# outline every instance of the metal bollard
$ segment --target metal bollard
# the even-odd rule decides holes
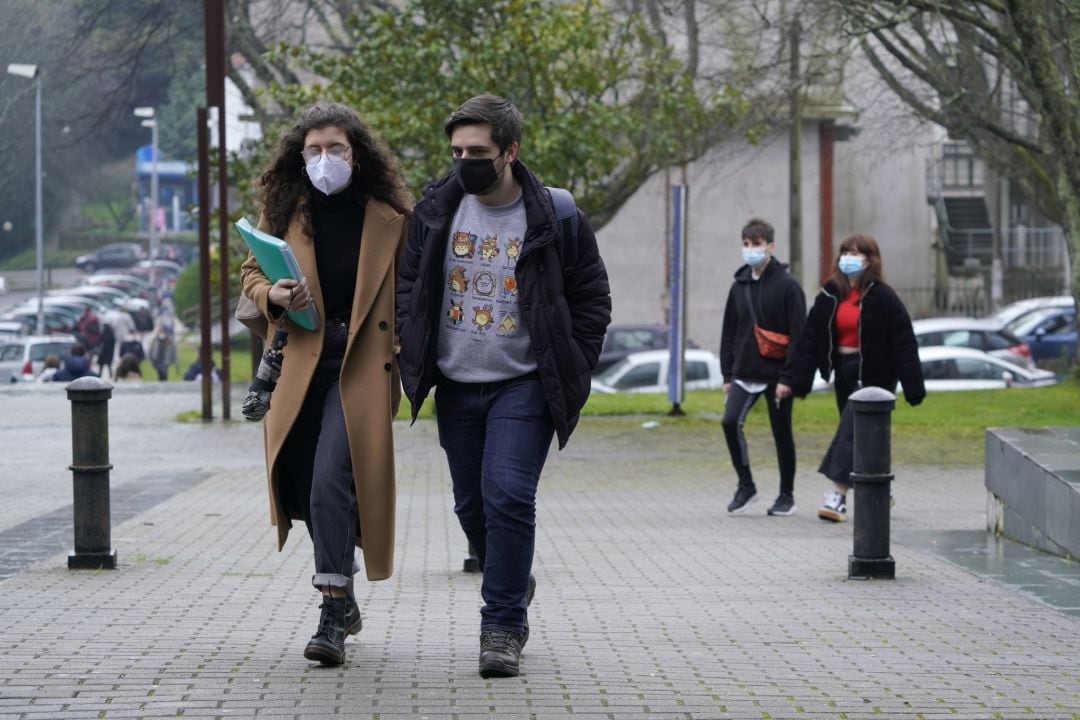
[[[856,391],[849,398],[854,414],[854,470],[851,476],[855,490],[854,497],[854,552],[849,558],[848,579],[895,578],[895,562],[890,553],[890,510],[891,482],[894,476],[891,472],[891,415],[896,405],[896,396],[892,393],[879,387],[868,387]]]
[[[77,379],[66,386],[67,395],[72,404],[73,464],[68,468],[73,471],[74,523],[74,553],[68,556],[68,569],[116,569],[117,553],[111,549],[111,529],[109,473],[113,466],[109,463],[108,404],[112,390],[111,384],[97,377],[90,376]]]

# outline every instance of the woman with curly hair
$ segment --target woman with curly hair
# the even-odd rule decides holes
[[[304,277],[270,282],[252,255],[241,267],[243,291],[270,323],[284,322],[290,331],[272,407],[263,420],[272,524],[277,526],[280,551],[294,520],[304,520],[314,547],[313,585],[322,593],[321,616],[316,631],[304,650],[305,657],[329,666],[345,663],[345,636],[360,631],[363,622],[353,589],[355,547],[361,547],[368,580],[382,580],[392,575],[395,507],[395,475],[391,424],[401,397],[396,352],[394,295],[398,261],[412,205],[395,158],[350,108],[332,102],[307,108],[283,136],[258,185],[262,209],[259,229],[281,238],[292,248]],[[313,303],[322,321],[316,330],[305,329],[289,321],[286,310],[303,310]]]

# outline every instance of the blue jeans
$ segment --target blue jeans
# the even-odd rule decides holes
[[[440,442],[448,458],[458,519],[483,568],[481,631],[498,630],[521,634],[526,624],[526,596],[535,545],[535,503],[538,481],[555,431],[541,381],[535,373],[518,378],[493,383],[465,384],[439,378],[435,399]]]

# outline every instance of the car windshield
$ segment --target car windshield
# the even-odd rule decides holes
[[[1024,315],[1007,325],[1006,329],[1015,335],[1020,336],[1030,335],[1044,320],[1055,312],[1054,310],[1039,310]]]

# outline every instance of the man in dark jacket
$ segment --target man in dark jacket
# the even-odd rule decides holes
[[[414,211],[397,284],[397,325],[401,348],[399,360],[404,391],[411,403],[414,420],[430,389],[434,386],[440,442],[447,455],[459,521],[483,569],[479,673],[484,677],[518,676],[521,650],[530,636],[526,609],[536,586],[531,574],[535,534],[535,498],[540,474],[554,433],[564,447],[588,395],[611,312],[608,278],[588,219],[575,208],[576,217],[559,222],[549,192],[519,159],[522,117],[514,105],[496,96],[480,95],[462,104],[444,125],[454,159],[454,171],[429,186]]]
[[[775,248],[773,227],[762,219],[754,218],[742,230],[743,258],[745,263],[737,272],[726,303],[721,342],[721,369],[724,377],[725,407],[722,424],[730,454],[738,477],[736,493],[727,508],[729,513],[742,513],[757,497],[743,427],[747,415],[759,396],[765,396],[777,453],[780,476],[780,492],[766,512],[771,516],[791,516],[796,510],[793,493],[796,457],[792,426],[792,398],[779,396],[776,391],[779,383],[790,384],[794,348],[802,333],[806,315],[805,296],[797,280],[787,272],[787,267],[771,257]],[[778,340],[777,335],[786,338],[786,348],[778,344],[769,349],[770,338]]]

